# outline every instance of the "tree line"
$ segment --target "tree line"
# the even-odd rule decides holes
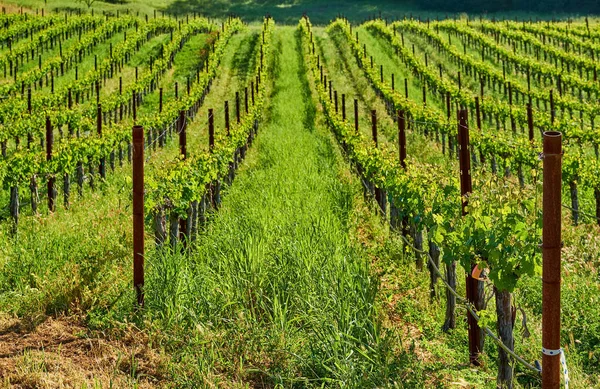
[[[436,0],[428,0],[426,1],[416,0],[414,4],[429,10],[453,12],[484,13],[489,12],[499,12],[516,11],[539,12],[546,13],[550,12],[583,14],[594,13],[600,13],[600,2],[596,0],[498,0],[494,1],[484,0],[466,0],[458,1]]]

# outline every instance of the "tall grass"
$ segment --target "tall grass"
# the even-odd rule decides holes
[[[182,360],[193,359],[182,365],[193,372],[192,376],[178,376],[179,384],[189,384],[201,377],[225,370],[227,379],[289,385],[293,382],[317,384],[328,383],[336,386],[371,387],[383,383],[395,368],[381,335],[375,304],[378,281],[371,276],[368,259],[349,241],[348,220],[358,189],[349,179],[340,179],[344,167],[331,139],[315,127],[315,109],[306,77],[293,29],[283,28],[277,41],[271,107],[249,160],[234,184],[227,191],[222,209],[213,217],[190,256],[167,252],[159,253],[149,259],[146,314],[161,329],[180,329],[170,345],[185,346],[176,352]]]

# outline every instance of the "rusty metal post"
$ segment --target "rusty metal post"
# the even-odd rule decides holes
[[[463,215],[466,215],[466,208],[468,204],[468,201],[466,197],[472,191],[472,187],[470,167],[469,140],[469,134],[467,110],[459,110],[459,121],[458,134],[460,149],[459,164],[460,162],[461,194],[463,196],[462,207]]]
[[[143,308],[144,302],[144,293],[143,289],[144,285],[144,130],[142,126],[133,126],[133,157],[132,161],[133,175],[133,272],[133,282],[136,293],[138,306]]]
[[[359,132],[359,126],[358,107],[358,100],[356,99],[354,99],[354,117],[355,131],[357,135]]]
[[[209,109],[208,112],[209,133],[209,147],[211,151],[214,147],[215,142],[214,135],[214,120],[213,109]]]
[[[49,161],[52,159],[53,140],[53,130],[50,119],[47,115],[46,120],[46,160]],[[55,198],[56,194],[55,189],[55,179],[54,175],[50,174],[47,185],[48,197],[48,207],[50,212],[54,212],[55,208]]]
[[[471,178],[469,142],[468,113],[466,109],[459,110],[458,140],[460,147],[459,154],[460,176],[462,203],[462,212],[463,216],[467,214],[468,196],[472,191],[472,182]],[[472,315],[468,312],[468,334],[469,340],[470,362],[476,366],[480,366],[479,356],[483,347],[483,332]],[[476,309],[481,309],[480,303],[481,299],[481,286],[482,282],[472,277],[472,269],[469,270],[466,283],[467,297],[468,301],[476,307]]]
[[[552,131],[544,133],[543,142],[544,159],[543,164],[543,238],[542,251],[543,255],[542,278],[543,283],[542,296],[542,346],[547,352],[542,354],[542,388],[547,389],[560,389],[560,351],[561,305],[561,225],[562,151],[562,133]]]
[[[407,156],[406,147],[406,128],[405,115],[403,111],[399,110],[397,112],[398,131],[399,145],[400,155],[399,153],[400,163],[403,169],[406,169],[406,154]]]
[[[224,106],[225,123],[225,127],[227,132],[227,136],[230,136],[230,129],[229,110],[229,105],[228,101],[225,101]]]

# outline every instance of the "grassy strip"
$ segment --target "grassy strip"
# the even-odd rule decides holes
[[[175,356],[172,367],[177,386],[192,386],[198,382],[208,382],[217,386],[230,382],[258,385],[348,385],[354,387],[374,386],[386,382],[386,378],[397,366],[380,334],[374,305],[376,282],[369,273],[368,259],[350,241],[348,232],[354,197],[358,188],[341,177],[347,172],[331,139],[316,127],[316,110],[292,28],[281,28],[275,44],[276,55],[269,121],[264,126],[233,186],[228,189],[221,208],[198,240],[198,248],[190,256],[165,254],[150,259],[149,276],[147,287],[147,316],[162,333],[161,341]],[[131,311],[126,298],[114,313]]]

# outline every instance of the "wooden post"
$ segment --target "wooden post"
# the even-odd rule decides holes
[[[177,124],[179,137],[180,154],[184,160],[187,159],[187,151],[186,120],[186,116],[184,110],[179,110],[179,116]]]
[[[46,160],[50,162],[52,158],[53,140],[53,130],[49,116],[46,116]],[[56,195],[55,188],[55,179],[54,175],[50,174],[47,185],[48,197],[48,208],[50,212],[54,212],[55,208],[55,199]]]
[[[372,124],[372,137],[376,148],[378,147],[378,143],[377,124],[377,119],[376,110],[372,110],[371,112]]]
[[[399,147],[399,154],[400,164],[404,170],[406,168],[406,154],[407,156],[406,147],[406,128],[405,115],[403,111],[399,110],[397,112],[398,131]]]
[[[133,158],[132,162],[133,172],[133,270],[133,282],[136,293],[138,306],[143,308],[144,302],[144,201],[144,130],[142,126],[133,126]]]
[[[184,160],[187,159],[187,152],[186,119],[186,115],[185,110],[180,110],[177,124],[179,137],[180,154]],[[186,219],[179,218],[179,240],[185,247],[186,243],[187,231],[187,223]]]
[[[240,103],[239,92],[236,92],[235,98],[236,100],[236,115],[237,123],[239,124],[241,120],[240,117]]]
[[[472,186],[470,164],[469,137],[468,118],[468,113],[466,109],[459,110],[459,118],[458,139],[460,147],[459,153],[460,175],[462,202],[462,212],[463,216],[467,214],[468,196],[472,191]],[[483,348],[483,332],[472,315],[468,312],[468,330],[469,340],[470,362],[476,366],[480,366],[479,356]],[[476,309],[481,309],[482,292],[483,282],[472,277],[472,272],[474,264],[468,273],[466,283],[467,297],[468,301],[475,306]]]
[[[358,107],[358,100],[356,99],[354,99],[354,117],[355,131],[357,135],[359,132],[359,126]]]
[[[29,86],[28,91],[28,113],[31,118],[32,112],[32,102],[31,97],[32,97],[31,93],[31,89]],[[29,149],[33,140],[33,137],[31,131],[28,131],[27,136],[27,148]]]
[[[163,89],[161,86],[159,89],[159,113],[162,113],[163,109]]]
[[[406,77],[404,81],[405,91],[405,96],[407,100],[409,98],[408,85],[408,80]]]
[[[531,103],[527,103],[527,118],[529,137],[529,139],[532,143],[534,140],[534,131],[533,118],[532,107]]]
[[[555,118],[555,111],[553,94],[553,90],[550,90],[550,96],[549,94],[550,102],[550,108],[551,120],[551,124],[554,124]]]
[[[342,94],[341,102],[342,106],[342,116],[344,123],[346,120],[346,111],[345,94]]]
[[[542,278],[542,344],[544,351],[542,357],[542,388],[547,389],[560,389],[560,365],[561,291],[561,217],[562,159],[562,136],[560,132],[551,131],[544,133],[543,146],[544,155],[543,164],[543,238],[542,251],[543,255]]]
[[[482,77],[480,80],[480,94],[482,101],[484,97],[485,80],[486,79]]]
[[[99,138],[102,138],[102,108],[101,104],[97,104],[97,134]],[[102,179],[106,179],[106,159],[104,156],[100,158],[99,172]]]
[[[133,118],[134,122],[136,121],[137,117],[136,98],[136,92],[134,91],[132,91],[132,104]]]
[[[227,132],[227,136],[230,136],[230,129],[229,110],[229,106],[228,101],[225,101],[224,106],[225,123],[225,127]]]
[[[334,92],[335,109],[336,114],[340,113],[339,112],[338,101],[338,94],[337,90],[335,91]]]
[[[477,128],[479,132],[482,132],[481,112],[480,108],[479,97],[476,96],[475,98],[476,112],[476,116]]]
[[[392,92],[393,91],[395,91],[395,76],[392,72],[391,79]]]
[[[209,147],[211,151],[214,147],[215,142],[214,135],[214,120],[213,109],[209,109],[208,112],[209,133]]]

